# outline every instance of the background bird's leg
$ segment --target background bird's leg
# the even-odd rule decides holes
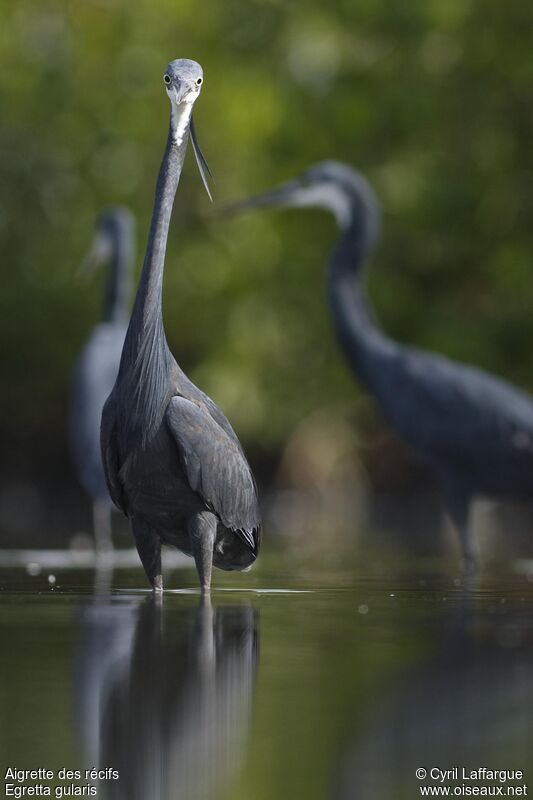
[[[111,507],[110,502],[106,499],[98,499],[93,501],[93,522],[96,556],[107,553],[113,549],[111,530]]]
[[[217,519],[215,515],[207,511],[203,511],[190,518],[188,526],[188,531],[192,550],[200,580],[202,592],[210,592],[211,577],[213,558],[213,552],[217,527]]]
[[[105,562],[101,559],[97,558],[94,575],[93,592],[96,597],[105,597],[109,595],[111,588],[113,573],[113,563]]]
[[[469,524],[471,495],[461,488],[445,482],[444,487],[445,499],[448,512],[457,529],[463,556],[463,564],[467,573],[475,573],[478,568],[478,553],[477,548],[472,538]]]
[[[146,523],[138,518],[133,518],[131,522],[132,530],[139,555],[147,576],[155,592],[161,592],[163,589],[163,585],[161,561],[161,539]]]

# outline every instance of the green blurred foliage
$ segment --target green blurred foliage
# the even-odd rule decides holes
[[[200,141],[216,177],[215,206],[286,179],[316,160],[333,157],[358,166],[375,186],[383,207],[383,233],[370,278],[370,292],[382,323],[392,336],[481,365],[533,391],[533,314],[533,173],[530,150],[533,139],[533,7],[525,0],[370,0],[350,1],[213,0],[207,5],[166,0],[20,0],[0,5],[0,234],[3,270],[0,303],[3,397],[0,431],[6,470],[42,469],[63,440],[68,383],[73,361],[100,312],[101,283],[86,287],[74,281],[74,272],[90,241],[94,218],[104,205],[128,204],[138,216],[139,265],[150,217],[156,175],[166,135],[168,106],[160,75],[171,57],[193,57],[203,64],[206,82],[195,112]],[[176,356],[195,381],[221,405],[250,449],[276,454],[299,420],[317,407],[357,408],[363,397],[339,356],[323,299],[324,264],[335,233],[333,221],[319,212],[265,213],[229,220],[213,216],[190,154],[178,195],[168,251],[164,301],[167,335]]]

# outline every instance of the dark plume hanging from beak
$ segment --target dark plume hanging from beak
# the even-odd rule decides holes
[[[196,161],[202,180],[204,186],[212,203],[213,200],[209,186],[207,175],[214,182],[212,174],[205,158],[198,143],[193,117],[191,116],[190,130],[191,140]]]

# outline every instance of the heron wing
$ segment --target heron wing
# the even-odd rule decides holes
[[[234,531],[255,551],[258,546],[260,519],[255,482],[249,466],[237,441],[233,440],[211,415],[207,409],[180,396],[174,396],[169,403],[166,413],[166,421],[177,445],[180,459],[192,489],[197,492],[205,503],[219,518],[224,526]]]
[[[111,394],[105,404],[102,413],[100,435],[103,467],[110,496],[117,507],[126,514],[125,503],[123,491],[119,478],[119,470],[120,466],[119,462],[115,403],[113,394]]]

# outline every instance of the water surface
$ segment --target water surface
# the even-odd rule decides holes
[[[1,713],[0,749],[3,774],[7,767],[117,770],[120,777],[97,781],[98,797],[137,800],[186,800],[190,798],[371,798],[387,800],[420,797],[416,768],[488,767],[529,771],[533,750],[533,585],[526,577],[509,573],[466,583],[461,577],[418,572],[355,578],[352,570],[301,567],[291,579],[280,569],[219,578],[210,603],[202,603],[190,571],[172,573],[167,583],[171,588],[159,603],[145,590],[142,572],[133,570],[102,579],[95,593],[91,571],[31,575],[16,569],[0,573],[0,685]],[[63,785],[86,785],[84,778]]]

